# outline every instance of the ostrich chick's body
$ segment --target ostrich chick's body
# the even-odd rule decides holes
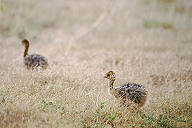
[[[130,101],[134,102],[139,108],[143,106],[145,104],[147,96],[147,92],[144,86],[137,84],[133,83],[129,83],[122,86],[118,88],[114,88],[113,85],[115,80],[115,76],[116,77],[114,72],[113,71],[109,71],[109,73],[108,71],[104,77],[105,78],[109,79],[110,93],[116,97],[116,98],[120,98],[122,103],[124,104],[127,100]]]
[[[48,61],[45,57],[38,54],[34,54],[28,55],[29,43],[29,41],[25,39],[23,41],[22,39],[22,44],[23,44],[25,48],[24,55],[24,64],[27,68],[28,69],[34,69],[36,67],[40,67],[44,69],[46,69],[48,65]]]

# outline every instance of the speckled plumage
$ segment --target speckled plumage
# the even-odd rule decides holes
[[[40,67],[45,68],[48,66],[48,60],[44,57],[38,54],[30,54],[32,55],[28,55],[24,57],[24,65],[28,68],[32,68],[32,69],[36,67]]]
[[[137,107],[141,107],[145,104],[147,96],[147,91],[144,86],[137,84],[133,83],[129,83],[122,86],[118,88],[113,88],[113,86],[115,79],[115,73],[113,71],[109,71],[108,73],[107,71],[105,78],[109,79],[110,93],[116,97],[116,98],[120,98],[123,104],[124,104],[126,100],[132,101],[133,102],[137,104],[139,106]]]
[[[38,54],[34,54],[28,55],[29,43],[29,41],[25,39],[22,41],[22,43],[25,47],[24,56],[24,64],[27,68],[28,69],[33,69],[37,67],[42,67],[40,68],[46,69],[48,65],[48,61],[46,57],[45,59],[45,57]]]

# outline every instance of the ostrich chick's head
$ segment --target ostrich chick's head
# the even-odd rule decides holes
[[[109,79],[110,80],[115,80],[116,75],[115,74],[113,71],[110,71],[106,73],[104,77],[105,78]]]
[[[23,39],[25,40],[22,40],[22,44],[26,47],[30,46],[29,45],[29,41],[27,39]]]

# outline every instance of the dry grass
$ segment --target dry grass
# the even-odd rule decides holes
[[[187,128],[192,127],[192,80],[192,28],[192,20],[190,11],[192,7],[192,2],[188,0],[129,0],[113,1],[108,5],[108,1],[100,1],[76,0],[64,1],[60,0],[54,1],[40,0],[28,1],[20,0],[16,1],[10,0],[2,1],[3,9],[0,13],[0,102],[0,126],[5,128],[30,127],[82,127],[86,128],[99,127],[103,127],[107,128],[114,127],[147,127],[185,127]],[[127,82],[133,82],[143,84],[149,90],[148,100],[146,104],[138,113],[134,113],[131,108],[127,108],[119,107],[119,103],[113,96],[109,95],[107,83],[102,77],[108,70],[114,70],[117,75],[116,87]],[[39,53],[47,57],[50,65],[48,69],[44,71],[27,71],[23,66],[23,47],[20,42],[24,37],[29,39],[32,43],[29,52],[32,53]],[[74,42],[68,47],[71,39],[76,37],[80,34],[86,32],[103,12],[106,6],[110,12],[102,24],[78,40]],[[68,54],[65,53],[69,47]]]

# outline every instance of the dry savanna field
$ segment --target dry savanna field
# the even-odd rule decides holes
[[[94,128],[192,128],[192,0],[53,0],[35,0],[31,1],[21,0],[0,0],[0,128],[7,128]],[[118,100],[108,93],[109,86],[107,80],[103,78],[104,74],[109,70],[113,70],[116,74],[115,88],[129,82],[141,84],[147,88],[148,92],[147,102],[137,113],[130,107],[121,107]],[[47,70],[27,70],[23,64],[23,56],[24,48],[20,42],[26,37],[31,43],[28,53],[38,53],[48,58],[49,66]]]

